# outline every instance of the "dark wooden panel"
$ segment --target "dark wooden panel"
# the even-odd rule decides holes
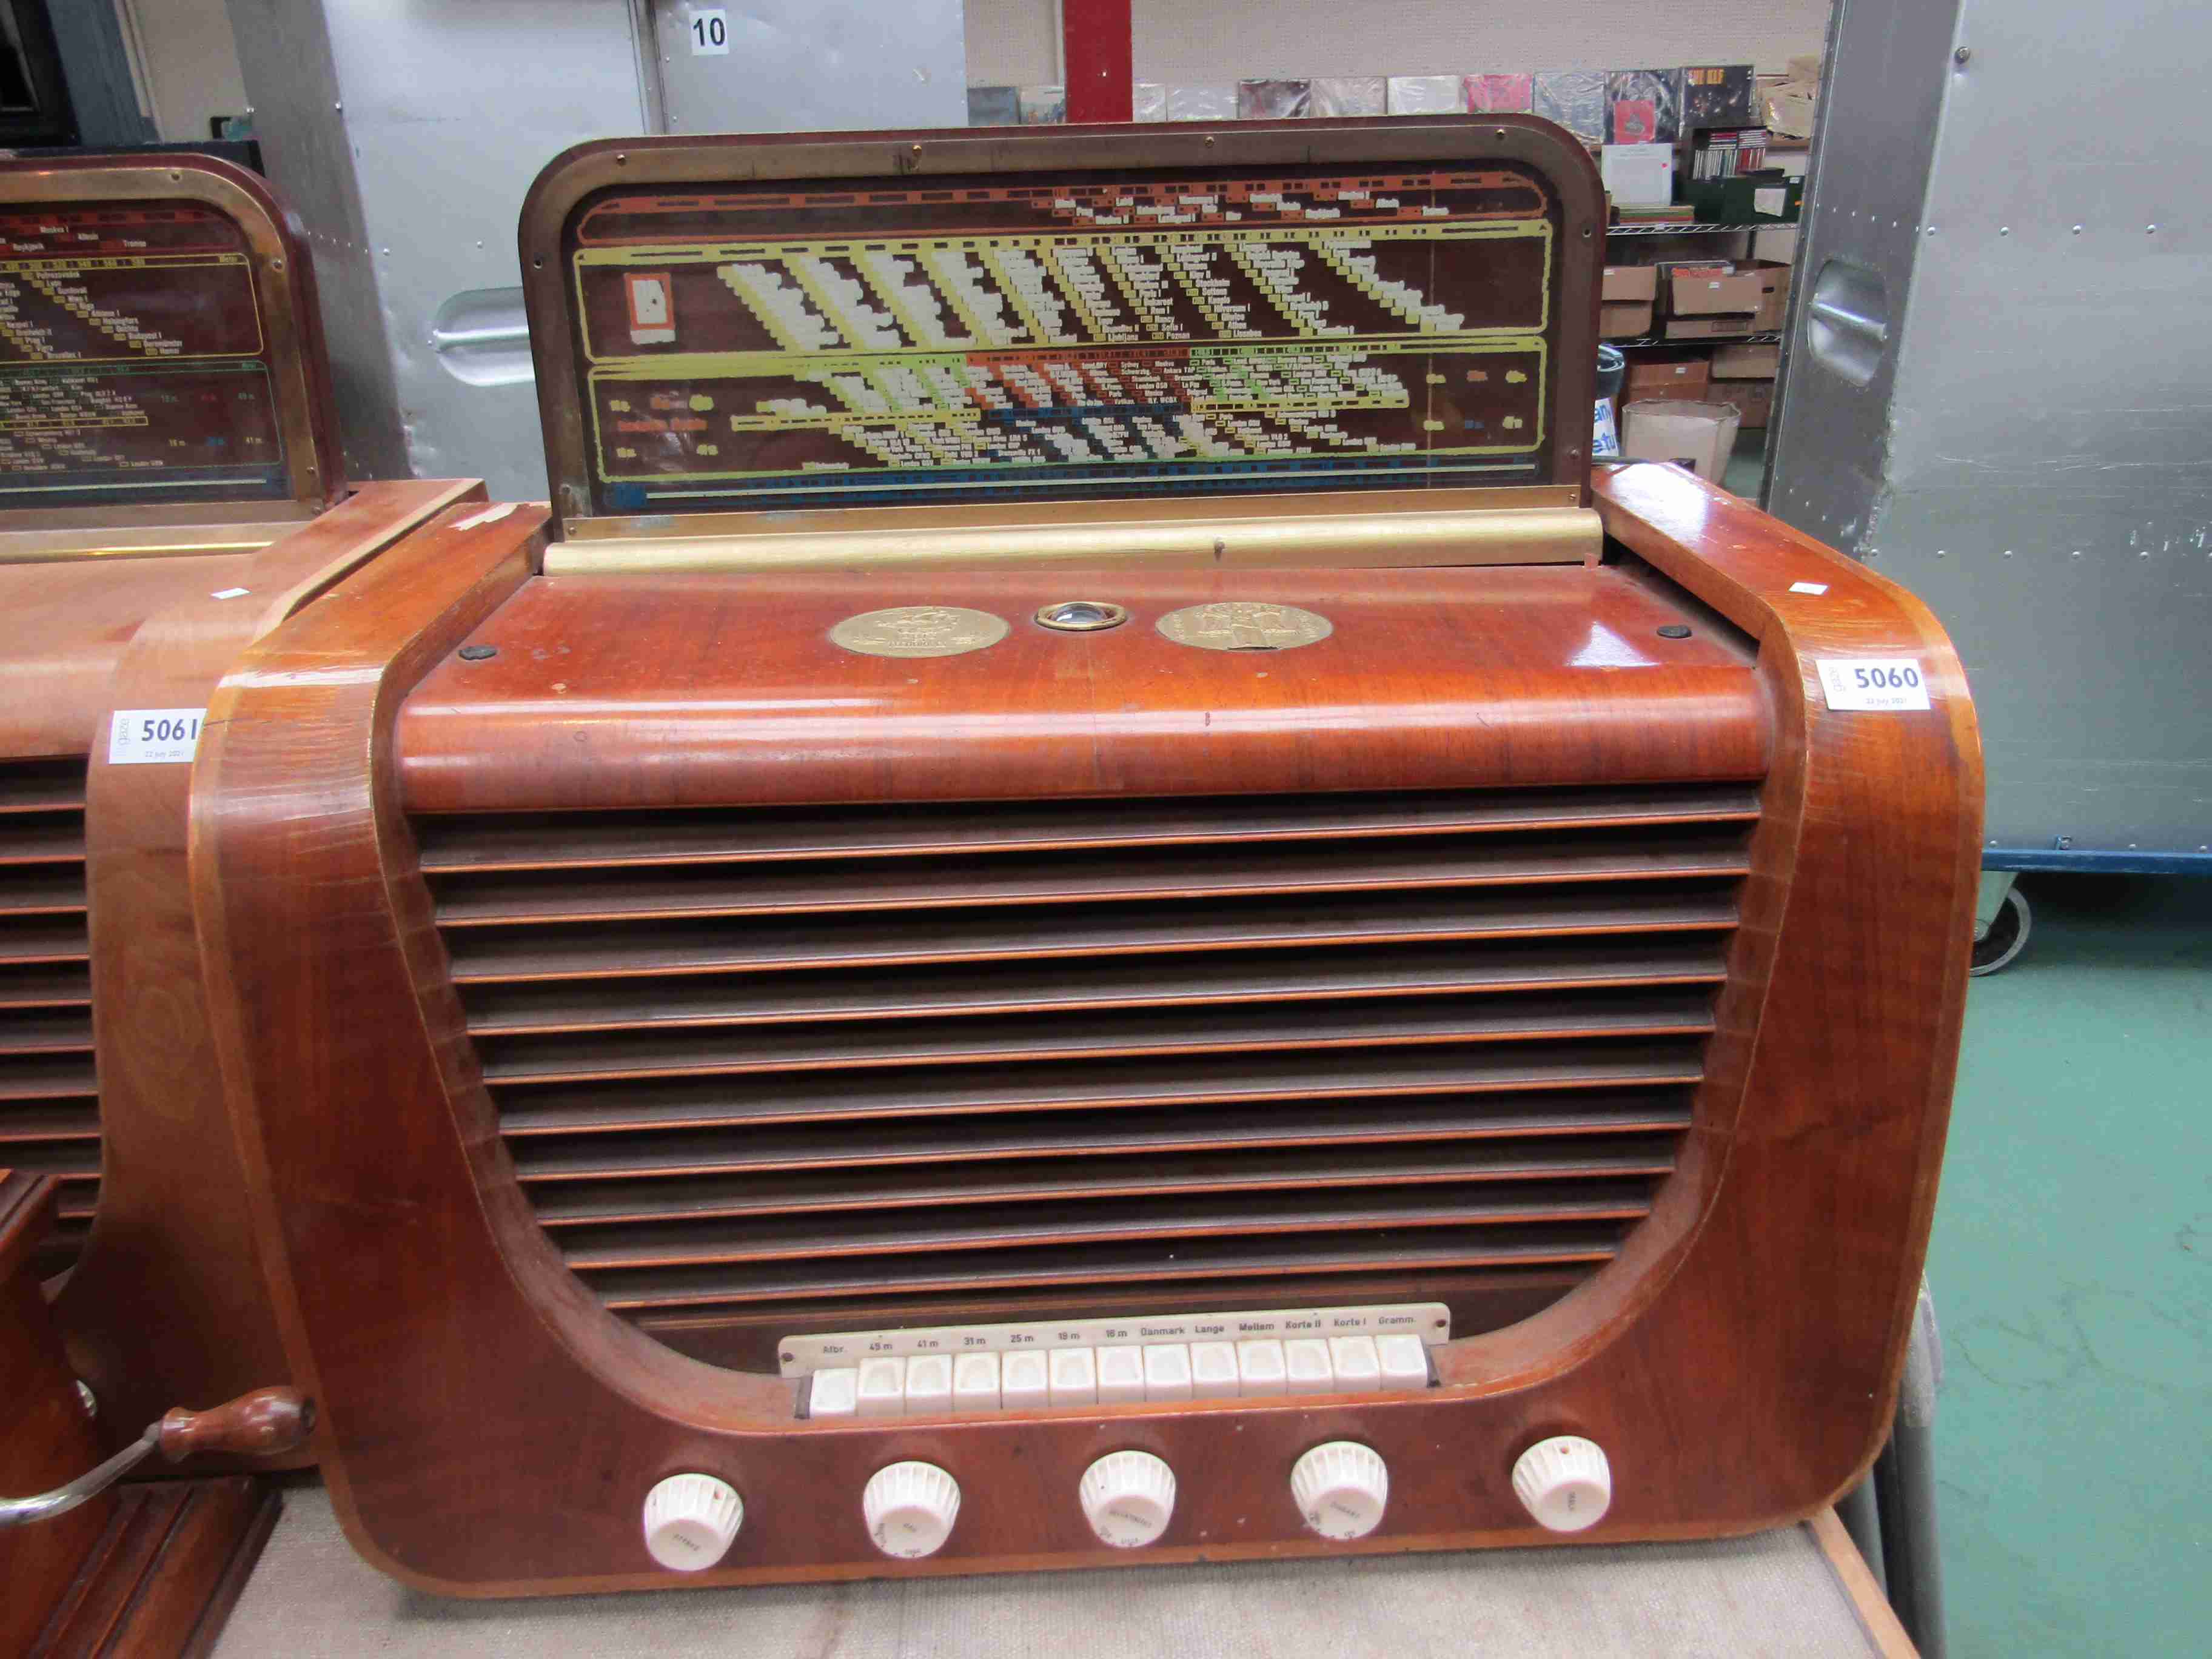
[[[0,1492],[13,1497],[40,1492],[78,1477],[106,1455],[107,1447],[79,1402],[60,1340],[40,1291],[41,1244],[52,1233],[55,1186],[33,1173],[0,1164]],[[27,1654],[54,1608],[64,1598],[81,1559],[100,1538],[115,1509],[115,1498],[106,1496],[42,1524],[0,1529],[0,1653]]]
[[[245,1477],[133,1485],[118,1489],[117,1511],[33,1650],[38,1659],[195,1659],[211,1652],[281,1511],[281,1498],[273,1488]]]

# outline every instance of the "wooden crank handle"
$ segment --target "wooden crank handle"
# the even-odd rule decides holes
[[[180,1407],[170,1409],[159,1422],[159,1445],[163,1456],[172,1463],[198,1453],[219,1453],[263,1457],[290,1451],[303,1444],[315,1425],[314,1404],[292,1388],[275,1387],[254,1390],[216,1407],[197,1413]]]

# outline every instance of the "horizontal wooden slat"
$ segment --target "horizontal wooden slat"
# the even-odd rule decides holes
[[[891,1260],[790,1261],[748,1267],[609,1271],[591,1274],[586,1281],[613,1310],[720,1305],[752,1302],[1036,1286],[1083,1287],[1136,1281],[1166,1285],[1180,1279],[1311,1279],[1317,1288],[1304,1294],[1327,1294],[1321,1281],[1334,1274],[1600,1264],[1615,1255],[1622,1230],[1610,1225],[1574,1228],[1411,1230],[1404,1234],[1359,1234],[1292,1241],[1277,1237],[1183,1240],[1144,1246],[1103,1246],[1077,1253],[1057,1248],[1025,1251],[957,1252]]]
[[[48,1140],[12,1139],[7,1129],[8,1114],[0,1111],[0,1168],[50,1175],[64,1183],[61,1203],[66,1211],[73,1201],[89,1206],[100,1172],[100,1148],[95,1123],[87,1138]]]
[[[1236,1058],[1212,1063],[1113,1060],[1083,1066],[1003,1066],[935,1069],[913,1079],[895,1073],[826,1074],[775,1079],[710,1079],[635,1085],[502,1089],[501,1128],[506,1134],[598,1133],[1034,1110],[1537,1090],[1655,1086],[1695,1082],[1702,1072],[1699,1044],[1685,1041],[1668,1044],[1575,1043],[1392,1049]]]
[[[1723,931],[1735,925],[1733,889],[1723,884],[1693,883],[1660,889],[1547,890],[1534,895],[1455,892],[1358,895],[1326,904],[1271,900],[1231,903],[1103,906],[1070,912],[1046,905],[921,917],[862,915],[732,927],[710,921],[553,927],[515,931],[464,929],[445,935],[456,980],[463,983],[524,982],[566,978],[1073,958],[1483,939],[1552,939],[1679,930]]]
[[[33,964],[26,965],[0,963],[0,1009],[90,1007],[89,963]]]
[[[65,1101],[16,1101],[0,1096],[0,1151],[22,1145],[79,1140],[97,1147],[100,1134],[97,1110],[94,1105]]]
[[[535,1193],[538,1219],[550,1228],[665,1223],[818,1212],[855,1212],[963,1205],[1060,1203],[1114,1198],[1147,1199],[1177,1194],[1291,1191],[1491,1182],[1640,1181],[1661,1178],[1674,1168],[1674,1144],[1668,1137],[1620,1141],[1476,1144],[1442,1148],[1320,1146],[1260,1153],[1245,1149],[1175,1157],[1060,1158],[857,1172],[846,1170],[708,1180],[646,1180],[562,1183]]]
[[[0,915],[0,966],[86,963],[89,961],[88,932],[83,915],[70,916],[40,916],[19,917]]]
[[[849,1172],[915,1164],[946,1166],[1012,1159],[1112,1158],[1142,1153],[1156,1158],[1228,1148],[1261,1155],[1271,1149],[1320,1146],[1344,1149],[1395,1145],[1526,1139],[1511,1155],[1540,1156],[1564,1143],[1554,1138],[1669,1136],[1691,1122],[1689,1097],[1680,1090],[1635,1093],[1589,1090],[1552,1094],[1393,1097],[1348,1109],[1343,1103],[1270,1102],[1250,1107],[996,1114],[981,1119],[875,1121],[860,1135],[835,1122],[725,1134],[715,1132],[625,1134],[527,1135],[510,1143],[519,1175],[542,1204],[564,1182],[684,1178],[832,1169]]]
[[[1542,1225],[1636,1219],[1649,1211],[1649,1192],[1635,1182],[1612,1187],[1549,1184],[1299,1194],[1268,1193],[1144,1199],[1114,1203],[943,1210],[750,1218],[740,1227],[717,1220],[585,1228],[564,1233],[557,1241],[568,1266],[579,1272],[1045,1248],[1069,1249],[1162,1239],[1190,1239],[1285,1234],[1303,1237],[1384,1229]]]
[[[33,1056],[11,1057],[0,1066],[0,1101],[96,1097],[97,1091],[92,1059],[88,1054],[81,1058]]]
[[[86,883],[83,871],[80,867],[34,866],[9,871],[0,880],[0,915],[15,916],[83,915],[87,911]]]
[[[82,865],[85,858],[85,837],[81,811],[0,815],[0,872],[47,866]],[[13,882],[15,876],[0,874],[0,882]]]
[[[1133,1056],[1170,1053],[1216,1055],[1449,1043],[1510,1042],[1580,1037],[1677,1036],[1710,1031],[1712,1022],[1708,1000],[1676,992],[1595,993],[1576,998],[1517,996],[1484,1000],[1425,998],[1310,1008],[1239,1006],[1231,1010],[1133,1010],[1073,1022],[1049,1014],[951,1021],[884,1021],[830,1029],[771,1027],[666,1034],[653,1031],[504,1039],[478,1044],[485,1077],[495,1084],[638,1079]]]
[[[1122,801],[1012,802],[987,805],[913,804],[892,812],[775,810],[422,817],[416,820],[423,868],[430,872],[606,868],[687,862],[723,863],[851,857],[1257,842],[1750,820],[1759,816],[1756,792],[1740,784],[1698,788],[1206,798],[1146,802],[1140,811]]]
[[[564,873],[476,876],[434,884],[441,927],[469,927],[542,922],[1012,906],[1046,900],[1060,904],[1139,900],[1166,902],[1262,896],[1738,876],[1748,871],[1744,836],[1698,827],[1686,834],[1652,829],[1632,836],[1571,831],[1538,837],[1498,836],[1450,841],[1158,849],[1119,855],[1057,854],[915,860],[892,864],[855,860],[733,871],[710,867],[579,881]]]
[[[74,810],[83,810],[87,763],[82,757],[41,760],[0,762],[0,815]]]
[[[941,1016],[1023,1012],[1086,1012],[1133,1007],[1362,999],[1418,994],[1475,993],[1718,982],[1726,970],[1721,945],[1709,936],[1691,934],[1658,942],[1600,940],[1580,945],[1504,941],[1480,952],[1428,945],[1279,954],[1230,953],[1174,959],[1103,960],[1076,965],[976,963],[955,975],[893,971],[629,980],[472,988],[466,997],[471,1031],[480,1039],[510,1035],[866,1019],[887,1016]]]
[[[0,1014],[0,1057],[41,1054],[91,1053],[93,1046],[92,1022],[88,1011],[82,1014],[37,1012],[27,1014]],[[9,1064],[0,1074],[15,1068]]]

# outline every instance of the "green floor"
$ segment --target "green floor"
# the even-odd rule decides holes
[[[2028,951],[2008,971],[1975,981],[1929,1269],[1948,1361],[1937,1421],[1939,1496],[1951,1653],[1964,1656],[2062,1654],[2184,1655],[2212,1653],[2212,881],[2031,876],[2023,886],[2035,910]]]

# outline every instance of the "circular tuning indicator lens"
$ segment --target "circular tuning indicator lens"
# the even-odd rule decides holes
[[[1118,627],[1127,621],[1129,613],[1125,606],[1103,601],[1079,599],[1055,603],[1042,607],[1035,613],[1034,620],[1042,626],[1059,631],[1080,632],[1101,631]]]

